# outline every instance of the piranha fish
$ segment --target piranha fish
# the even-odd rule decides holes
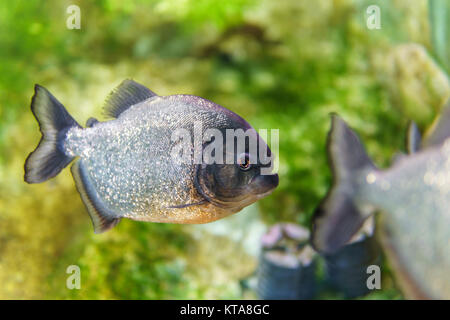
[[[450,299],[450,126],[450,108],[447,108],[431,136],[421,142],[420,134],[413,124],[408,131],[408,149],[411,154],[402,156],[388,169],[380,170],[371,161],[358,137],[338,115],[332,115],[332,126],[328,136],[328,154],[334,177],[333,185],[324,199],[314,213],[311,241],[314,248],[325,255],[333,253],[346,244],[359,229],[367,218],[377,211],[378,235],[401,288],[407,298]]]
[[[113,227],[123,218],[153,222],[190,224],[211,222],[237,212],[272,192],[278,184],[278,174],[262,174],[262,169],[270,166],[257,155],[246,145],[245,153],[238,154],[235,147],[234,163],[174,162],[170,151],[178,142],[173,140],[173,131],[182,127],[192,134],[197,120],[201,122],[203,131],[211,127],[225,133],[227,129],[253,129],[244,119],[225,108],[205,99],[190,95],[159,96],[142,85],[130,80],[124,80],[108,97],[105,104],[105,113],[114,119],[102,123],[92,118],[87,121],[86,128],[82,128],[69,114],[61,103],[43,87],[36,85],[31,108],[40,126],[42,137],[37,147],[28,157],[25,163],[25,181],[29,183],[41,183],[55,176],[76,158],[71,170],[76,185],[93,223],[95,233],[101,233]],[[258,134],[258,146],[267,149],[267,156],[271,156],[270,150]],[[202,151],[212,142],[203,140]],[[223,153],[231,151],[224,148]],[[251,158],[258,159],[252,163]]]

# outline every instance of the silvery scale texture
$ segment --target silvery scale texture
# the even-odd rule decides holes
[[[249,126],[244,120],[228,110],[205,99],[187,95],[176,95],[164,97],[152,97],[126,110],[116,119],[105,122],[100,122],[89,128],[71,128],[67,133],[63,148],[68,156],[78,156],[80,163],[87,173],[90,182],[108,209],[118,217],[125,217],[143,221],[182,223],[203,223],[213,221],[231,213],[208,203],[180,208],[172,207],[193,204],[203,200],[193,186],[195,165],[178,163],[172,160],[170,152],[177,141],[171,141],[173,131],[179,128],[184,128],[190,131],[193,137],[194,121],[201,121],[203,131],[209,128],[233,128],[239,125],[245,129]]]
[[[391,168],[385,171],[372,171],[362,176],[362,180],[356,198],[362,206],[369,204],[383,211],[380,217],[384,231],[383,237],[385,246],[393,262],[400,271],[401,280],[407,286],[415,286],[407,291],[415,291],[414,296],[450,298],[450,145],[450,138],[442,144],[419,152],[402,159]]]

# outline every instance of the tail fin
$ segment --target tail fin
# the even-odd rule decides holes
[[[314,214],[312,229],[311,242],[315,249],[320,252],[327,253],[333,253],[348,242],[351,238],[360,228],[365,220],[371,213],[361,212],[353,200],[353,196],[357,190],[358,186],[357,177],[360,170],[375,169],[375,167],[365,151],[358,137],[347,125],[341,118],[334,114],[332,117],[332,126],[328,136],[327,146],[330,164],[334,175],[334,180],[333,185],[325,198],[316,210]]]
[[[31,106],[32,111],[39,124],[42,137],[36,149],[27,158],[25,164],[25,175],[24,180],[28,183],[39,183],[47,180],[55,176],[74,159],[66,155],[62,149],[62,143],[68,129],[75,126],[80,127],[77,123],[69,114],[61,103],[48,91],[43,87],[35,84],[35,93],[32,99]]]

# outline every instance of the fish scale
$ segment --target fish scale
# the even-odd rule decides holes
[[[427,275],[433,275],[427,282],[434,295],[441,292],[446,281],[440,280],[447,277],[447,270],[441,269],[441,265],[450,266],[450,249],[449,242],[450,236],[448,227],[450,223],[450,194],[448,190],[448,182],[441,185],[436,181],[426,182],[427,174],[437,176],[446,174],[445,163],[450,156],[449,152],[444,152],[444,146],[432,149],[409,160],[408,165],[399,166],[380,174],[382,178],[380,182],[375,182],[366,194],[370,200],[385,212],[393,212],[385,217],[387,223],[392,226],[390,230],[391,241],[395,243],[403,260],[411,262],[405,267],[415,278]],[[383,180],[389,180],[391,186],[388,191],[382,188]],[[450,292],[450,284],[446,283],[446,291]],[[410,248],[418,249],[411,252]],[[421,261],[413,264],[412,261]],[[432,229],[432,233],[426,232]]]
[[[224,116],[218,116],[202,109],[208,104],[202,103],[196,106],[184,102],[181,97],[152,98],[123,113],[121,117],[112,121],[100,123],[86,132],[86,129],[74,128],[67,133],[66,140],[66,151],[70,154],[78,154],[82,156],[82,161],[100,195],[111,209],[130,218],[146,221],[157,221],[163,210],[169,215],[168,207],[197,202],[201,200],[193,189],[193,165],[174,164],[169,152],[176,142],[170,141],[174,129],[185,128],[193,134],[193,126],[195,121],[202,121],[203,131],[210,127],[225,126],[230,125]],[[156,167],[160,170],[144,170]],[[111,191],[106,193],[106,187]]]

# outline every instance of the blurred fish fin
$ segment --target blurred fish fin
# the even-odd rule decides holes
[[[448,138],[450,138],[450,98],[442,109],[441,115],[437,118],[429,131],[428,131],[426,136],[422,143],[421,148],[426,148],[432,146],[436,146],[441,144]]]
[[[337,181],[346,180],[352,175],[353,176],[355,170],[368,169],[368,168],[377,169],[367,154],[357,134],[336,114],[332,114],[332,125],[328,136],[327,147],[329,159],[334,174]]]
[[[130,79],[126,79],[117,87],[110,93],[105,102],[104,107],[104,111],[106,115],[111,117],[116,118],[127,109],[136,104],[158,95],[153,92],[144,86]]]
[[[94,228],[94,232],[98,234],[106,231],[117,225],[121,218],[116,218],[102,202],[97,192],[94,188],[82,163],[82,160],[78,160],[71,166],[71,171],[75,181],[76,187],[87,209],[92,221]]]
[[[96,124],[100,122],[95,118],[91,117],[86,121],[86,127],[92,127]]]
[[[40,142],[34,151],[27,157],[24,168],[25,170],[24,180],[28,183],[38,183],[43,182],[55,176],[73,160],[73,157],[67,156],[63,151],[62,144],[68,129],[72,127],[80,127],[77,123],[69,114],[61,103],[46,89],[38,85],[35,85],[35,93],[32,99],[31,105],[31,109],[35,117],[39,124],[42,135]]]
[[[375,170],[376,168],[368,156],[363,146],[358,137],[347,125],[341,118],[336,115],[332,115],[332,126],[328,136],[327,146],[329,158],[334,176],[334,180],[332,188],[316,210],[314,214],[312,227],[311,242],[313,246],[317,251],[327,253],[333,253],[348,242],[352,237],[362,226],[366,218],[370,216],[372,210],[361,210],[353,199],[353,195],[357,192],[358,186],[358,176],[362,170],[366,172],[371,169]]]
[[[359,210],[349,195],[335,187],[319,207],[315,210],[314,215],[312,228],[311,241],[312,246],[319,252],[330,254],[335,252],[347,243],[359,230],[368,216],[363,215]]]
[[[406,141],[406,145],[407,151],[410,154],[417,152],[419,150],[421,142],[421,135],[416,123],[414,121],[410,121],[408,125]]]

